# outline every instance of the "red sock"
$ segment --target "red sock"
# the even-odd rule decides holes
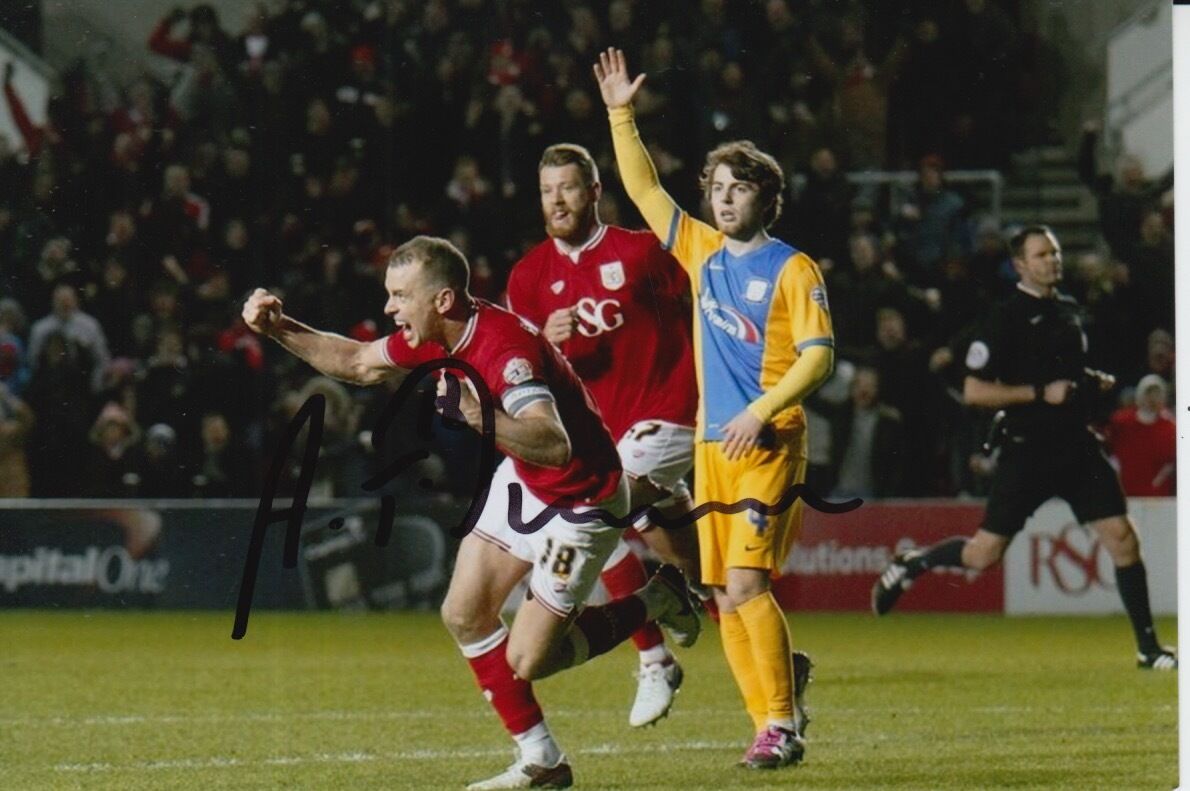
[[[704,600],[700,599],[701,602],[710,619],[717,624],[720,622],[720,615],[718,606],[713,596],[712,597]]]
[[[508,635],[507,630],[502,630],[502,636],[497,645],[476,656],[468,656],[467,646],[462,648],[485,697],[500,717],[507,731],[512,735],[522,734],[545,719],[536,700],[530,682],[517,678],[507,661],[506,654]]]
[[[646,608],[644,602],[634,595],[604,605],[586,607],[577,618],[573,628],[579,629],[586,639],[588,647],[587,659],[591,658],[607,652],[633,634],[646,620]]]
[[[645,586],[648,580],[645,568],[641,560],[631,551],[615,565],[601,573],[601,580],[613,600],[626,598]],[[639,652],[663,644],[664,638],[660,628],[654,623],[648,622],[630,636]]]

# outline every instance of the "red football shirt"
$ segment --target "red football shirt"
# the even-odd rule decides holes
[[[410,369],[422,363],[447,357],[463,360],[477,370],[497,404],[513,416],[521,407],[547,395],[552,397],[571,444],[571,461],[562,468],[544,468],[512,457],[519,477],[536,497],[547,504],[563,498],[582,504],[598,503],[616,492],[622,469],[616,447],[589,393],[564,357],[536,329],[512,313],[483,300],[476,300],[476,308],[457,347],[448,354],[441,346],[427,342],[412,350],[399,332],[386,338],[385,352],[390,364]]]
[[[689,281],[681,266],[662,248],[654,234],[601,225],[591,240],[578,251],[577,262],[560,250],[552,238],[531,249],[512,269],[506,291],[510,309],[541,327],[554,310],[578,306],[578,324],[575,334],[560,348],[591,392],[616,440],[637,421],[655,419],[693,427],[697,408],[697,393],[693,360]]]
[[[1145,424],[1138,419],[1136,406],[1118,409],[1111,417],[1109,428],[1109,445],[1120,466],[1120,480],[1125,493],[1130,496],[1172,496],[1175,492],[1176,476],[1171,470],[1166,473],[1162,482],[1153,483],[1167,466],[1174,464],[1176,456],[1176,430],[1174,421],[1167,411],[1160,414],[1153,423]]]

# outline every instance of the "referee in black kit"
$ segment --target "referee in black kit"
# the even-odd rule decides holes
[[[925,549],[898,554],[882,572],[872,590],[872,606],[877,615],[887,614],[914,579],[931,568],[942,567],[981,571],[1000,561],[1008,545],[1034,511],[1052,496],[1068,502],[1080,524],[1092,526],[1114,562],[1118,590],[1135,632],[1138,647],[1137,664],[1143,669],[1174,670],[1177,666],[1176,654],[1158,643],[1150,608],[1146,572],[1119,480],[1088,425],[1088,409],[1095,390],[1111,388],[1114,378],[1086,368],[1087,344],[1080,305],[1055,289],[1062,278],[1061,248],[1050,228],[1037,224],[1023,229],[1010,240],[1013,260],[1020,277],[1016,294],[995,308],[967,351],[964,400],[968,405],[1004,410],[994,429],[1001,451],[982,526],[973,537],[953,537]]]

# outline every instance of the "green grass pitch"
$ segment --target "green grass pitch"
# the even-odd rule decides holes
[[[245,641],[231,641],[232,613],[54,613],[0,612],[0,789],[453,789],[501,770],[512,758],[510,742],[476,690],[469,670],[433,614],[254,613]],[[809,696],[813,718],[805,764],[777,772],[751,772],[734,766],[749,741],[749,728],[711,626],[696,647],[680,654],[688,675],[672,715],[657,727],[635,731],[626,726],[636,660],[628,646],[537,685],[553,730],[572,761],[578,788],[705,789],[793,787],[800,789],[1171,789],[1177,782],[1176,675],[1137,672],[1125,618],[1032,618],[896,615],[880,620],[860,615],[792,614],[794,644],[811,652],[817,665]],[[1170,619],[1159,624],[1165,641],[1173,641],[1175,624]]]

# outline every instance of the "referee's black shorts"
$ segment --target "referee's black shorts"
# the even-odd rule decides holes
[[[1088,431],[1068,438],[1017,444],[1010,439],[1004,443],[989,495],[983,529],[1007,538],[1015,536],[1038,507],[1055,496],[1066,501],[1080,524],[1127,514],[1127,507],[1118,476],[1110,464],[1099,441]]]

